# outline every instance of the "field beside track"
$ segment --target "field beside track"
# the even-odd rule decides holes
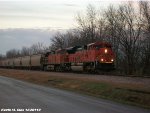
[[[32,71],[20,70],[4,69],[0,69],[0,75],[3,76],[14,78],[21,80],[26,81],[37,84],[53,87],[57,87],[57,88],[69,90],[84,94],[107,99],[119,102],[143,107],[148,108],[150,108],[150,78],[130,77],[117,76],[101,75],[80,74],[74,73],[68,73],[50,72]]]

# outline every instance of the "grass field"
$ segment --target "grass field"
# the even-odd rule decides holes
[[[137,86],[137,84],[127,84],[127,85],[119,83],[115,84],[114,82],[96,81],[95,81],[91,79],[80,79],[80,77],[79,76],[75,77],[62,76],[60,75],[65,73],[49,73],[39,72],[35,72],[16,70],[10,70],[0,69],[0,75],[1,75],[18,79],[30,82],[37,84],[53,87],[73,91],[80,93],[89,95],[101,98],[103,98],[123,103],[139,106],[146,108],[150,108],[150,91],[148,86],[148,88],[142,87]]]
[[[79,80],[75,80],[58,78],[52,78],[47,81],[49,81],[48,84],[49,85],[59,88],[67,89],[72,91],[76,91],[81,93],[86,94],[93,96],[107,99],[119,102],[124,103],[130,104],[147,108],[150,108],[150,92],[146,91],[144,91],[136,89],[131,89],[114,85],[106,83],[101,82],[97,82],[83,81],[85,82]]]

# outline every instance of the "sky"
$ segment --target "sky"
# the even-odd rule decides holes
[[[116,0],[111,1],[109,0],[101,1],[103,0],[0,0],[0,54],[5,54],[7,50],[14,49],[20,49],[24,46],[30,47],[33,44],[40,42],[47,46],[50,45],[50,38],[52,38],[57,31],[75,28],[77,25],[75,18],[78,12],[85,13],[87,5],[91,4],[96,7],[96,9],[102,10],[109,6],[111,4],[117,5],[120,1]]]

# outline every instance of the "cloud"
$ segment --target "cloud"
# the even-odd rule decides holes
[[[65,6],[72,7],[78,7],[78,5],[76,4],[71,3],[62,4]]]
[[[44,44],[45,46],[49,46],[50,44],[50,38],[52,38],[57,31],[56,30],[42,29],[27,29],[20,28],[16,29],[0,29],[0,54],[5,54],[6,52],[7,51],[11,49],[21,49],[23,46],[30,47],[31,45],[39,42]]]

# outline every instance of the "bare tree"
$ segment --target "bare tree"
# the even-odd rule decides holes
[[[30,49],[26,47],[22,47],[21,52],[22,57],[23,56],[27,56],[30,55]]]
[[[19,50],[15,49],[13,49],[6,52],[6,58],[10,58],[19,57],[21,55]]]
[[[34,54],[38,54],[43,53],[46,49],[47,48],[43,45],[44,44],[39,42],[35,44],[33,44],[30,48],[30,55]]]
[[[36,43],[38,44],[33,44],[32,46],[28,48],[29,47],[22,47],[22,49],[21,50],[13,49],[10,50],[6,52],[6,58],[13,58],[22,56],[26,56],[36,54],[40,54],[46,51],[47,49],[48,48],[41,43]]]
[[[55,49],[61,48],[61,49],[65,47],[66,47],[66,42],[67,44],[65,36],[63,35],[65,34],[61,34],[59,31],[51,40],[52,43],[51,48],[53,50],[57,50]]]
[[[78,45],[82,45],[82,42],[80,36],[80,32],[78,30],[74,29],[73,30],[69,30],[65,33],[61,33],[59,32],[54,36],[55,37],[51,39],[52,45],[50,46],[51,50],[55,50],[61,48],[61,49],[69,47]]]
[[[97,22],[96,15],[96,11],[94,7],[95,6],[89,5],[87,7],[87,14],[84,16],[85,15],[81,16],[81,14],[78,14],[76,18],[77,22],[79,26],[80,32],[82,39],[85,44],[92,42],[94,42],[96,39],[96,20]]]
[[[96,25],[96,41],[102,41],[106,39],[108,37],[109,37],[107,32],[108,30],[107,29],[106,18],[100,16],[97,20]]]
[[[142,14],[142,20],[143,30],[142,28],[143,32],[143,43],[142,52],[141,50],[143,57],[142,63],[143,65],[143,74],[150,74],[150,70],[149,72],[150,66],[150,2],[148,1],[141,1],[140,3],[139,1],[140,10]]]
[[[140,47],[141,41],[141,26],[142,28],[141,22],[139,18],[135,13],[134,8],[132,5],[133,4],[129,2],[128,4],[122,5],[119,7],[118,12],[118,23],[117,25],[118,29],[117,29],[120,39],[119,37],[119,41],[122,47],[121,48],[121,49],[123,52],[126,64],[126,70],[127,74],[134,74],[132,73],[136,71],[136,65],[137,65],[139,60],[138,59]]]
[[[0,60],[4,59],[6,57],[4,55],[0,54]]]

